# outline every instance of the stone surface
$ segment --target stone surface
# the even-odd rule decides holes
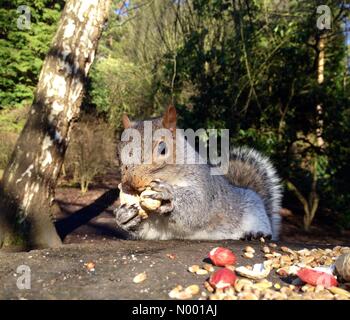
[[[191,285],[198,285],[201,291],[205,291],[204,282],[210,275],[197,275],[188,271],[189,267],[196,264],[202,267],[208,262],[207,256],[211,249],[218,246],[230,248],[237,256],[237,265],[250,265],[264,261],[264,253],[260,250],[264,245],[257,240],[248,244],[255,249],[256,253],[253,259],[246,259],[239,254],[247,247],[247,242],[239,241],[218,241],[212,242],[202,241],[138,241],[116,240],[91,240],[90,243],[67,244],[60,248],[17,253],[0,252],[0,299],[170,299],[168,294],[175,286],[180,285],[185,288]],[[31,270],[31,290],[19,290],[16,284],[21,274],[15,272],[20,265],[28,265]],[[272,272],[267,279],[274,283],[284,284],[276,272]],[[147,279],[141,283],[134,283],[133,278],[141,272],[146,272]],[[304,245],[284,244],[293,249],[302,249]],[[198,294],[193,298],[199,298]],[[90,268],[92,264],[94,268]]]

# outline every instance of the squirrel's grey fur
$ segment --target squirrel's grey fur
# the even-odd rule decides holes
[[[150,214],[148,218],[144,220],[140,219],[132,207],[121,206],[115,210],[117,224],[135,237],[145,239],[206,239],[210,240],[229,239],[240,239],[249,236],[271,236],[274,240],[278,239],[280,226],[281,187],[279,178],[269,159],[254,150],[243,147],[230,150],[230,162],[228,175],[224,176],[210,174],[210,166],[206,164],[169,164],[158,168],[144,164],[128,166],[122,166],[122,183],[126,183],[137,189],[142,179],[146,184],[156,180],[158,190],[164,191],[165,199],[171,201],[171,209],[162,214]],[[132,126],[142,131],[142,122],[138,122]],[[159,123],[153,125],[158,128]],[[188,147],[193,148],[186,142]]]
[[[280,180],[274,167],[269,159],[258,152],[256,150],[245,147],[241,147],[239,148],[233,148],[230,152],[230,165],[227,177],[233,185],[254,190],[262,199],[264,203],[265,209],[271,221],[273,238],[277,238],[280,232],[281,217],[279,213],[281,207],[282,189]]]

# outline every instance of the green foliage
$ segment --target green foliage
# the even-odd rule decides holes
[[[254,147],[273,157],[284,180],[292,182],[307,200],[314,191],[320,195],[322,209],[329,208],[349,216],[350,187],[346,178],[349,167],[350,150],[341,137],[350,136],[349,111],[350,100],[349,75],[346,71],[346,48],[341,20],[348,14],[346,10],[342,12],[338,1],[332,0],[322,2],[330,7],[333,15],[332,29],[326,32],[316,29],[318,1],[267,1],[260,0],[240,2],[223,0],[187,0],[183,1],[129,1],[129,7],[124,15],[112,17],[107,31],[103,36],[99,57],[91,74],[90,100],[100,112],[108,114],[110,121],[118,127],[121,113],[126,110],[131,116],[143,118],[158,113],[170,102],[175,103],[181,115],[180,119],[182,127],[201,128],[230,128],[232,143],[238,145],[246,144]],[[326,37],[326,60],[323,85],[317,83],[318,44],[322,36]],[[321,122],[324,147],[317,146],[316,131]],[[316,105],[322,105],[323,115],[317,116]]]
[[[75,125],[71,138],[71,141],[67,150],[64,163],[64,178],[72,183],[80,184],[79,185],[83,194],[88,190],[89,186],[97,175],[102,175],[112,166],[115,159],[116,147],[114,141],[113,131],[110,126],[103,121],[97,119],[93,115],[82,117],[81,121]]]
[[[149,76],[148,71],[132,63],[121,59],[107,58],[96,64],[91,75],[91,86],[89,92],[91,96],[91,102],[96,105],[96,110],[100,113],[106,114],[110,123],[114,124],[117,127],[121,122],[121,115],[125,112],[132,116],[139,115],[147,102],[151,105],[151,99],[150,94],[152,90],[151,85],[147,80]],[[111,75],[118,75],[118,77],[111,77]]]
[[[24,3],[21,1],[2,1],[2,6],[0,9],[0,109],[5,109],[31,102],[41,66],[53,37],[57,27],[57,22],[65,1],[35,0],[29,0]],[[31,18],[30,29],[18,29],[17,24],[17,20],[22,12],[17,12],[17,8],[24,4],[30,8]]]
[[[0,171],[3,171],[5,168],[10,159],[15,143],[17,139],[17,135],[13,133],[3,133],[0,137]],[[0,178],[1,180],[1,175]]]
[[[342,22],[345,17],[349,17],[349,10],[342,10],[339,1],[256,0],[246,1],[211,0],[131,0],[122,9],[122,15],[117,13],[125,1],[114,1],[113,11],[100,42],[97,56],[89,76],[83,109],[107,120],[114,129],[120,130],[122,113],[127,112],[132,118],[146,118],[159,115],[169,102],[175,104],[179,112],[180,125],[185,128],[230,128],[232,143],[238,145],[247,144],[271,156],[284,180],[291,182],[306,199],[315,191],[320,198],[320,209],[338,212],[341,216],[340,224],[350,223],[350,189],[349,178],[350,148],[345,139],[350,136],[350,90],[349,67],[346,60],[350,52],[345,44]],[[24,113],[18,106],[27,104],[32,98],[41,65],[56,28],[63,1],[34,0],[26,2],[32,9],[31,30],[18,30],[16,24],[17,16],[16,9],[21,1],[5,1],[0,13],[0,110],[0,131],[17,134],[23,124],[23,118],[18,118],[15,112]],[[79,138],[68,154],[66,165],[78,162],[88,164],[79,174],[82,178],[84,171],[90,171],[85,181],[90,181],[98,170],[92,164],[101,160],[87,157],[95,152],[79,150]],[[331,31],[319,31],[316,26],[317,17],[316,8],[320,4],[330,6],[333,18]],[[318,46],[321,37],[326,37],[324,81],[321,85],[317,80]],[[321,127],[324,144],[320,146],[317,139],[317,130]],[[316,105],[322,106],[322,115],[317,114]],[[88,160],[72,158],[80,153]],[[97,140],[89,137],[93,144],[98,144]],[[76,164],[76,168],[84,167]]]
[[[1,1],[0,16],[0,138],[0,168],[4,169],[9,159],[19,133],[23,127],[26,119],[28,108],[32,100],[34,91],[42,64],[57,27],[57,22],[65,1],[34,0],[22,1],[5,1]],[[17,12],[17,8],[21,5],[29,6],[31,15],[30,20],[30,29],[24,29],[22,30],[17,27],[17,20],[23,12]]]
[[[175,16],[172,10],[172,1],[155,0],[148,2],[131,0],[128,15],[118,15],[112,10],[108,26],[104,33],[99,46],[98,54],[90,74],[90,79],[84,103],[95,109],[106,118],[118,130],[121,126],[121,114],[126,111],[131,117],[145,118],[157,115],[171,99],[172,85],[172,79],[167,79],[163,74],[166,68],[173,65],[173,56],[179,44],[174,34],[173,23]],[[116,1],[116,5],[121,2]]]
[[[180,97],[189,84],[197,89],[184,104],[192,106],[183,119],[185,125],[197,128],[215,125],[231,129],[232,142],[237,145],[248,144],[272,156],[276,162],[283,177],[293,182],[306,199],[315,191],[321,195],[321,206],[349,215],[350,189],[345,177],[349,170],[350,151],[339,136],[349,136],[350,130],[348,119],[350,100],[349,73],[346,72],[346,50],[341,18],[346,12],[342,13],[337,1],[326,1],[333,14],[333,25],[330,31],[322,32],[316,28],[316,13],[317,1],[300,2],[296,1],[288,1],[288,6],[281,11],[269,1],[256,1],[249,5],[220,0],[216,1],[192,1],[191,15],[195,17],[195,22],[190,25],[184,41],[178,53],[178,72],[176,84],[177,93]],[[321,37],[326,37],[326,62],[324,74],[325,81],[321,85],[317,82],[318,46]],[[322,120],[322,137],[325,143],[324,147],[319,147],[316,141],[316,131],[320,124]],[[317,116],[316,105],[322,105],[323,115]],[[182,21],[190,20],[186,14]]]
[[[23,127],[25,122],[28,109],[23,107],[17,107],[19,108],[7,109],[0,111],[0,170],[4,170],[10,158],[19,134]]]

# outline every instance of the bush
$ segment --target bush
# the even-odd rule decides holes
[[[88,91],[91,101],[94,104],[99,115],[105,115],[109,122],[115,129],[120,130],[122,122],[121,119],[123,113],[127,113],[130,117],[146,118],[154,115],[155,108],[153,99],[152,76],[148,70],[132,63],[120,59],[106,58],[96,62],[90,74],[91,82]]]
[[[18,137],[24,125],[29,108],[28,106],[23,106],[20,108],[12,108],[4,110],[0,110],[0,180],[2,177],[3,171],[4,171],[10,159],[11,155],[16,143]]]
[[[97,175],[101,175],[105,173],[107,169],[111,166],[116,157],[116,149],[113,131],[108,124],[91,116],[85,116],[81,121],[74,126],[69,146],[66,155],[64,163],[63,172],[64,177],[72,182],[80,185],[81,191],[84,194],[88,189],[90,184]]]
[[[0,132],[0,170],[3,171],[6,167],[10,159],[11,155],[16,143],[18,136],[18,134],[10,132]]]

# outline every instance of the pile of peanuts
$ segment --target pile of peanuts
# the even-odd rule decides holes
[[[338,274],[339,286],[334,286],[312,285],[305,283],[298,278],[297,273],[300,268],[333,268],[337,259],[341,256],[345,262],[342,261],[347,276],[350,272],[349,268],[350,262],[350,247],[345,247],[337,246],[332,249],[311,249],[293,250],[285,246],[280,247],[273,243],[266,244],[263,238],[261,240],[260,249],[264,258],[259,270],[249,263],[256,255],[256,250],[250,246],[245,247],[241,255],[248,264],[239,266],[229,265],[224,267],[236,273],[238,276],[234,283],[224,288],[215,287],[211,282],[211,278],[204,282],[202,289],[197,285],[192,285],[185,288],[181,286],[177,286],[169,292],[169,297],[177,299],[221,300],[292,300],[296,299],[301,300],[315,299],[326,300],[350,300],[350,280],[344,280]],[[213,265],[205,264],[203,266],[195,265],[189,267],[187,270],[195,275],[206,275],[211,276],[217,269]],[[266,278],[272,273],[277,273],[279,281],[273,283]],[[288,277],[290,281],[285,281]]]

